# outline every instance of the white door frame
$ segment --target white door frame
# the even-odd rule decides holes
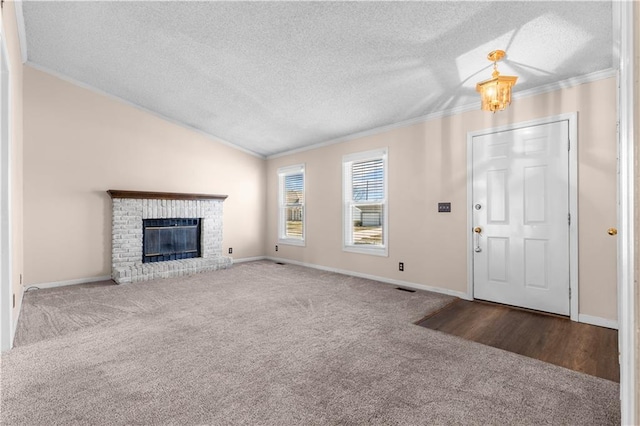
[[[11,143],[10,139],[11,131],[11,114],[9,100],[11,96],[10,89],[10,65],[8,59],[6,40],[3,26],[0,19],[0,351],[5,351],[12,347],[14,328],[12,324],[12,307],[11,269],[12,265],[11,246],[12,237],[11,232]]]
[[[635,361],[637,351],[636,328],[635,260],[634,197],[635,186],[634,141],[636,129],[634,129],[634,99],[635,95],[634,78],[634,68],[640,64],[634,64],[634,6],[639,7],[635,2],[614,2],[614,32],[619,28],[619,34],[614,33],[614,37],[619,36],[618,44],[619,52],[618,99],[618,203],[618,307],[620,370],[621,424],[626,425],[637,424],[638,420],[636,410],[637,386],[636,377],[638,373]]]
[[[479,136],[562,121],[568,121],[570,147],[569,154],[569,212],[571,216],[571,222],[569,232],[570,251],[569,255],[570,263],[570,281],[569,286],[571,294],[570,305],[570,319],[578,322],[578,212],[577,167],[578,163],[577,154],[578,147],[577,132],[577,114],[576,112],[516,123],[467,133],[467,259],[467,268],[468,272],[467,283],[467,295],[469,300],[473,300],[473,216],[472,212],[474,202],[473,197],[473,138]]]

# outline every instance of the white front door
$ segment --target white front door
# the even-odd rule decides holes
[[[474,137],[472,141],[473,169],[472,199],[473,223],[473,282],[474,298],[564,315],[570,314],[569,202],[569,127],[567,120]]]

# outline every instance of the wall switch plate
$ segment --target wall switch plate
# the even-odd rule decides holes
[[[231,247],[228,249],[228,253],[231,254],[233,253],[233,249]]]
[[[439,202],[438,205],[438,212],[451,212],[451,203],[449,202]]]
[[[399,262],[399,271],[404,271],[404,264],[403,262]]]

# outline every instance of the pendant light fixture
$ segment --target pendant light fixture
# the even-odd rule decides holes
[[[487,58],[494,63],[494,69],[491,79],[477,83],[476,90],[480,93],[481,99],[481,109],[495,113],[498,110],[503,110],[511,103],[511,89],[515,84],[518,76],[501,76],[497,69],[497,62],[505,56],[504,50],[496,50],[489,53]]]

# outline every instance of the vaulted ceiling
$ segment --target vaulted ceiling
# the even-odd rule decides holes
[[[428,2],[282,2],[100,1],[60,2],[27,0],[23,4],[28,63],[92,87],[265,157],[422,117],[471,106],[480,108],[475,84],[490,77],[492,64],[485,57],[494,49],[507,50],[507,56],[499,65],[500,73],[520,76],[514,91],[516,95],[551,84],[615,68],[613,34],[612,2],[464,1]]]

